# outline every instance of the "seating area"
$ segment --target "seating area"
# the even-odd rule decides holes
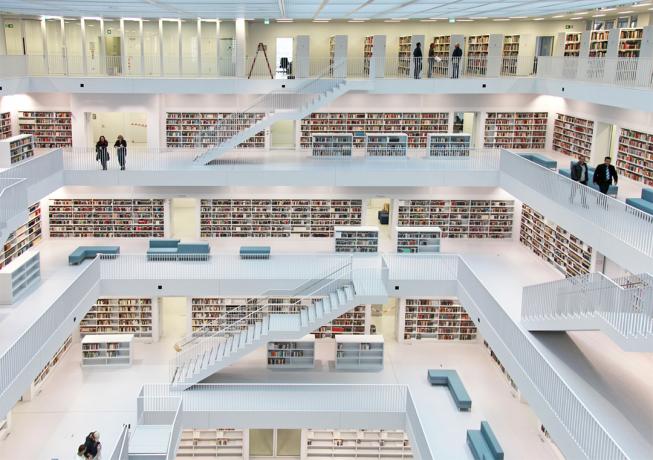
[[[149,241],[149,247],[147,251],[147,259],[150,261],[165,261],[176,260],[192,261],[207,260],[210,256],[210,247],[208,243],[200,242],[190,242],[184,243],[179,240],[173,239],[156,239]]]
[[[643,188],[641,194],[641,198],[627,198],[625,203],[636,208],[649,214],[653,214],[653,189],[649,188]]]
[[[120,252],[120,246],[80,246],[72,252],[69,256],[69,265],[77,265],[87,259],[91,259],[95,258],[99,254],[103,254],[118,255]]]
[[[430,384],[436,386],[447,386],[459,411],[467,411],[471,410],[472,402],[457,372],[457,371],[449,369],[433,369],[428,370],[427,377]]]
[[[589,165],[588,166],[588,186],[595,190],[599,191],[599,187],[592,181],[595,169],[595,168]],[[561,169],[557,172],[562,175],[568,178],[571,178],[571,168],[576,162],[571,160],[569,169]],[[611,196],[616,197],[618,193],[618,186],[612,184],[608,190],[608,195]]]
[[[467,430],[467,443],[475,460],[504,460],[504,452],[489,425],[488,421],[481,421],[480,430]]]
[[[239,253],[241,259],[269,259],[270,257],[271,250],[270,246],[241,246]]]
[[[545,156],[539,154],[533,153],[527,153],[523,154],[520,154],[520,156],[535,163],[539,164],[539,165],[549,169],[556,170],[557,168],[557,161],[551,159]]]

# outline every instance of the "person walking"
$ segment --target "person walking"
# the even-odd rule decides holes
[[[104,136],[100,136],[96,144],[96,161],[100,161],[103,170],[107,170],[107,164],[110,158],[108,151],[108,142]]]
[[[429,47],[428,56],[428,69],[427,78],[432,78],[435,65],[436,61],[435,56],[435,43],[431,43]]]
[[[587,186],[589,178],[588,167],[583,155],[579,155],[578,161],[572,164],[570,174],[572,180],[579,183],[581,185],[572,184],[570,200],[573,204],[577,188],[580,190],[581,202],[583,207],[587,207],[586,200],[586,192],[583,186]]]
[[[452,55],[452,78],[459,78],[459,69],[460,63],[462,59],[463,53],[459,43],[456,43]]]
[[[422,67],[422,56],[421,43],[418,42],[413,52],[414,68],[414,78],[419,80],[420,76]]]
[[[114,144],[114,148],[116,148],[117,155],[121,170],[125,170],[126,163],[127,149],[127,143],[122,135],[118,135],[116,140]]]
[[[614,182],[615,186],[618,182],[618,176],[617,172],[615,168],[611,163],[611,157],[607,156],[604,158],[604,162],[596,167],[593,177],[593,181],[599,188],[602,193],[607,195],[609,188]]]
[[[100,433],[97,431],[91,433],[86,437],[85,444],[85,455],[87,459],[95,459],[99,458],[101,448],[100,439]]]

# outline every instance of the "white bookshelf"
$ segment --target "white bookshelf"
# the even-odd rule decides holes
[[[29,398],[23,398],[23,400],[30,399],[38,392],[53,370],[59,363],[64,355],[70,348],[72,344],[72,334],[65,341],[59,349],[55,353],[51,359],[44,367],[32,383],[30,390]]]
[[[268,342],[267,347],[267,367],[271,369],[302,369],[313,368],[315,365],[315,337],[310,334],[297,341],[282,341]]]
[[[474,341],[477,336],[477,329],[473,321],[457,299],[453,298],[401,298],[397,312],[398,318],[397,338],[399,341],[431,339],[441,341]]]
[[[347,77],[347,59],[348,37],[347,35],[334,35],[329,37],[329,63],[331,76],[341,78]]]
[[[408,150],[408,135],[404,133],[365,133],[365,139],[366,155],[369,157],[406,157]]]
[[[0,139],[4,139],[8,138],[12,136],[11,113],[9,112],[2,112],[0,115]]]
[[[520,76],[532,74],[534,70],[534,60],[531,58],[534,56],[535,46],[534,36],[529,34],[521,34],[517,35],[507,35],[503,36],[501,74],[509,76],[514,75],[520,75]]]
[[[546,145],[546,141],[548,117],[548,112],[488,112],[485,121],[485,127],[484,146],[490,148],[523,149],[544,149]]]
[[[555,56],[575,57],[579,57],[581,52],[581,42],[582,32],[561,32],[557,34],[556,43],[556,49]]]
[[[351,310],[343,314],[312,332],[316,339],[327,339],[336,337],[338,335],[364,335],[369,334],[371,323],[371,303],[364,305],[358,305]]]
[[[452,76],[449,72],[449,66],[451,58],[451,54],[455,45],[452,41],[451,35],[445,35],[433,37],[432,43],[435,45],[434,50],[436,61],[433,63],[432,76]],[[428,59],[428,46],[425,53]],[[428,68],[429,64],[427,61],[427,76],[428,74]]]
[[[379,228],[375,226],[336,226],[334,229],[335,252],[374,253],[378,251]]]
[[[353,148],[353,134],[349,133],[323,133],[319,134],[311,134],[311,151],[313,157],[351,157]]]
[[[520,233],[520,241],[534,253],[548,262],[567,277],[583,275],[591,273],[593,264],[593,249],[577,237],[553,222],[548,220],[541,214],[524,204],[522,208],[522,213]]]
[[[0,141],[0,168],[9,168],[14,164],[34,156],[34,137],[30,134],[21,134],[23,135],[13,136]]]
[[[471,144],[471,134],[459,133],[454,134],[448,133],[429,133],[427,137],[427,149],[429,157],[464,157],[469,156]]]
[[[105,335],[87,335],[82,338],[82,359],[81,363],[82,367],[109,366],[131,366],[132,360],[132,349],[134,334],[107,334]]]
[[[40,283],[40,254],[38,250],[34,249],[30,249],[11,261],[9,264],[0,269],[0,303],[5,305],[12,304],[22,295],[28,292],[33,288]]]
[[[405,432],[393,430],[373,430],[303,429],[302,434],[302,460],[353,460],[363,458],[402,460],[411,460],[413,456],[409,439]]]
[[[364,38],[363,59],[363,69],[364,75],[370,78],[383,78],[385,73],[386,35],[371,35]]]
[[[34,137],[34,148],[51,148],[68,147],[72,146],[72,113],[65,111],[58,112],[48,111],[20,111],[18,119],[20,134],[32,134]]]
[[[310,199],[201,199],[200,215],[201,238],[248,237],[334,237],[334,226],[351,225],[360,225],[362,221],[362,199],[328,199],[324,200]]]
[[[410,78],[414,78],[415,60],[413,57],[413,53],[417,43],[421,43],[422,57],[422,67],[420,75],[425,75],[427,70],[424,65],[428,54],[428,46],[426,46],[424,35],[408,35],[399,37],[398,52],[398,72],[399,76],[406,76]]]
[[[439,227],[397,227],[396,231],[397,237],[396,245],[397,249],[397,253],[440,253],[440,243],[442,232]]]
[[[28,209],[28,218],[26,223],[18,228],[10,234],[4,244],[3,248],[0,252],[0,268],[4,267],[14,259],[24,253],[24,252],[40,243],[42,239],[41,216],[41,212],[40,203],[38,202],[31,205]]]
[[[383,369],[384,351],[384,338],[380,335],[338,335],[335,340],[336,342],[336,351],[335,368],[338,370],[352,370],[371,371]]]
[[[196,148],[207,147],[216,143],[217,139],[206,135],[211,129],[215,129],[222,123],[225,118],[229,119],[229,126],[232,130],[232,134],[245,130],[264,117],[265,113],[237,113],[237,117],[233,117],[234,113],[226,112],[166,112],[166,146],[172,148]],[[249,148],[262,149],[266,147],[266,131],[261,131],[237,146],[241,148]]]
[[[159,336],[158,317],[157,309],[152,298],[118,298],[106,297],[99,298],[90,310],[80,322],[79,329],[81,338],[87,335],[133,334],[137,338],[151,339],[156,342]]]
[[[618,147],[618,154],[616,164],[619,173],[633,180],[649,185],[653,185],[653,134],[622,128],[620,133]]]
[[[553,150],[575,158],[582,155],[587,163],[591,160],[592,145],[594,134],[594,121],[559,113],[557,113],[554,123]]]
[[[590,32],[589,37],[589,57],[605,57],[608,51],[608,41],[610,36],[611,30],[596,30]]]
[[[182,430],[180,441],[176,454],[177,459],[193,458],[198,459],[208,459],[219,458],[223,460],[241,460],[249,458],[247,454],[249,441],[248,430],[241,430],[226,428],[217,428],[213,429],[188,429]]]
[[[490,35],[475,35],[467,37],[467,60],[465,68],[468,75],[486,75],[490,50]]]
[[[442,238],[486,238],[497,239],[512,238],[514,213],[514,200],[431,200],[415,199],[413,200],[397,200],[398,220],[398,227],[439,227],[442,231]]]
[[[138,237],[143,238],[164,237],[164,199],[96,199],[88,198],[82,199],[68,198],[66,199],[49,199],[49,233],[51,238],[103,238]]]

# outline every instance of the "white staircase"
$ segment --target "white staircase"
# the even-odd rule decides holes
[[[522,299],[522,325],[531,331],[556,331],[601,330],[626,351],[653,351],[653,277],[647,274],[629,276],[613,280],[600,273],[592,273],[587,275],[526,287]]]
[[[198,133],[197,146],[201,148],[209,147],[207,151],[197,156],[194,161],[203,164],[209,163],[273,124],[278,121],[285,120],[298,120],[303,118],[341,96],[349,90],[346,78],[332,78],[336,73],[330,68],[318,77],[310,79],[298,88],[291,90],[277,90],[264,95],[246,109],[235,112],[226,117],[216,126]],[[266,114],[261,118],[257,120],[257,114]],[[245,125],[249,125],[246,129],[241,129]]]

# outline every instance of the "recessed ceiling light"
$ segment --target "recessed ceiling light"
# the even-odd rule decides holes
[[[570,20],[580,20],[584,18],[581,17],[574,17],[570,18]]]
[[[392,19],[386,19],[388,20],[384,20],[383,22],[390,23],[396,23],[401,22],[400,20]]]
[[[313,19],[313,22],[328,22],[332,19],[323,18],[325,19]]]
[[[509,17],[509,19],[525,19],[529,17],[526,16],[518,16],[514,17]]]
[[[420,22],[435,22],[438,20],[434,19],[421,19]]]
[[[607,15],[603,14],[596,14],[598,15],[594,15],[591,17],[597,18],[601,17],[605,17]]]
[[[499,22],[510,21],[510,19],[504,18],[496,18],[498,19],[494,19],[491,21]]]
[[[276,19],[276,22],[291,22],[295,21],[291,18],[280,18]]]
[[[553,19],[564,18],[565,15],[557,15],[552,17]]]
[[[641,4],[632,5],[632,7],[637,8],[646,6],[650,6],[652,4],[650,3],[639,3]]]
[[[400,21],[407,20],[410,18],[391,18],[391,20]]]
[[[545,19],[546,18],[535,18],[532,20],[537,21],[541,21]]]
[[[629,11],[625,11],[618,13],[621,14],[627,14],[634,13],[634,11],[632,10],[627,10]]]
[[[365,18],[363,19],[351,19],[346,22],[355,23],[359,23],[364,22],[370,19]]]
[[[604,12],[613,11],[617,9],[615,8],[602,8],[604,9],[600,9],[599,11]]]
[[[449,18],[436,17],[435,18],[431,18],[429,19],[438,20],[446,20]]]
[[[471,19],[457,19],[458,22],[472,22],[475,20]]]
[[[470,19],[477,20],[484,20],[489,18],[487,17],[470,17]]]

